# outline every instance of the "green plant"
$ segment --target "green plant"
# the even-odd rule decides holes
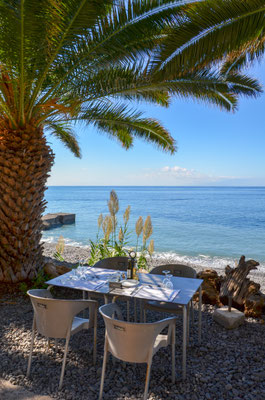
[[[54,258],[60,261],[64,261],[63,253],[65,246],[65,242],[63,236],[61,235],[58,240],[56,247],[56,251],[53,255]]]
[[[46,274],[43,270],[40,270],[35,278],[30,281],[24,282],[21,283],[19,287],[21,292],[25,294],[26,294],[28,290],[33,289],[46,289],[48,286],[45,282],[49,280],[50,278],[50,276]]]
[[[98,261],[105,258],[117,256],[128,256],[129,251],[132,250],[132,242],[130,239],[132,233],[129,229],[129,223],[131,207],[128,205],[123,215],[123,223],[119,224],[118,218],[119,204],[118,196],[114,190],[112,190],[108,202],[108,206],[110,214],[103,217],[102,213],[98,218],[98,230],[95,242],[90,239],[90,257],[88,261],[88,265],[93,265]],[[148,256],[151,256],[154,250],[154,242],[151,240],[148,247],[148,241],[153,231],[151,218],[149,215],[144,222],[142,216],[137,220],[135,228],[137,238],[136,241],[136,245],[134,248],[137,254],[139,268],[147,268]],[[143,237],[141,246],[139,246],[139,241],[142,234]],[[101,231],[103,235],[100,237]]]

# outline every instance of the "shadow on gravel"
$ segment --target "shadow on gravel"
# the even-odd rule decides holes
[[[182,317],[178,318],[176,333],[176,368],[177,380],[175,386],[170,382],[171,362],[170,349],[161,349],[154,357],[152,367],[149,400],[237,400],[241,399],[254,400],[265,400],[265,377],[264,370],[265,348],[264,344],[265,326],[252,319],[247,319],[244,325],[233,331],[227,331],[212,320],[213,306],[203,306],[202,344],[198,346],[197,313],[195,311],[195,324],[191,326],[190,345],[187,352],[187,381],[181,381],[182,329]],[[65,341],[59,341],[59,350],[57,354],[52,347],[47,351],[47,340],[39,336],[35,342],[31,375],[30,380],[25,377],[30,344],[33,311],[29,299],[17,294],[10,296],[5,294],[5,302],[0,303],[0,316],[1,320],[0,331],[0,376],[29,389],[37,394],[50,395],[54,398],[65,400],[96,400],[98,396],[104,343],[104,324],[102,318],[98,317],[98,357],[96,366],[92,366],[92,333],[83,331],[73,336],[68,353],[63,391],[57,392]],[[143,395],[146,365],[126,364],[118,361],[114,364],[109,360],[106,373],[104,399],[123,400],[141,399]],[[80,293],[56,290],[58,297],[81,297]],[[164,317],[164,315],[148,312],[148,321],[157,320]],[[125,313],[126,309],[125,303],[120,303]]]

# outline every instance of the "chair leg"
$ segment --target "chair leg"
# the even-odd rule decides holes
[[[171,348],[172,352],[172,384],[175,384],[175,336],[176,332],[175,334],[176,329],[175,324],[172,328],[172,347],[171,345],[172,349]]]
[[[105,373],[107,361],[108,355],[108,350],[107,341],[105,338],[104,355],[102,369],[101,377],[100,390],[99,396],[99,400],[103,399],[102,398],[104,383]]]
[[[188,304],[187,311],[187,347],[189,344],[190,328],[190,308]]]
[[[191,317],[192,325],[194,325],[194,311],[193,302],[191,299]]]
[[[95,313],[94,328],[94,336],[93,340],[94,338],[93,354],[93,362],[94,366],[96,364],[97,350],[97,316]]]
[[[70,333],[67,334],[67,335],[65,347],[63,362],[62,367],[60,379],[59,386],[59,390],[61,390],[63,383],[64,374],[65,370],[66,358],[68,350],[69,343],[70,337]]]
[[[35,333],[36,325],[35,318],[34,316],[32,328],[32,333],[30,349],[30,353],[28,362],[27,373],[27,377],[29,377],[30,373],[31,366],[32,360],[33,347],[34,343]]]
[[[150,376],[152,361],[152,357],[151,360],[148,361],[147,366],[146,378],[145,387],[144,395],[143,400],[147,400],[148,393],[149,387]]]

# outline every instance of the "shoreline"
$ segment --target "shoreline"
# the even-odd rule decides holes
[[[207,269],[214,269],[220,275],[224,275],[226,265],[221,266],[214,263],[214,259],[212,265],[204,265],[194,262],[184,262],[180,260],[176,255],[169,253],[155,253],[150,261],[149,266],[150,268],[154,267],[158,265],[169,264],[180,264],[180,263],[188,265],[194,268],[198,272]],[[90,250],[89,246],[85,247],[68,245],[65,245],[65,248],[63,254],[66,263],[78,263],[82,259],[87,259],[90,255]],[[265,293],[265,270],[258,266],[258,269],[251,272],[248,276],[250,279],[260,284],[261,286],[260,290]],[[56,247],[56,243],[51,243],[43,242],[44,256],[49,258],[54,259],[53,255]],[[234,267],[233,264],[229,266]]]

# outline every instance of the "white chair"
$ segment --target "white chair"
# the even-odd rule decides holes
[[[126,362],[141,363],[147,363],[147,369],[144,396],[144,400],[147,400],[152,360],[155,353],[161,348],[171,345],[172,353],[172,383],[175,383],[175,333],[176,317],[168,318],[157,322],[144,324],[145,323],[132,323],[124,321],[118,305],[113,303],[102,306],[99,310],[104,319],[106,331],[105,336],[105,342],[103,363],[100,388],[99,400],[102,399],[105,374],[108,353],[110,353],[115,357]],[[160,334],[165,328],[169,328],[167,334]]]
[[[74,334],[83,329],[94,328],[93,359],[94,365],[96,361],[97,320],[97,316],[98,302],[91,300],[72,300],[54,299],[49,291],[45,289],[34,289],[27,292],[30,297],[34,311],[31,345],[27,371],[27,376],[29,376],[31,367],[35,331],[48,338],[62,339],[66,339],[65,349],[61,373],[59,385],[59,390],[62,388],[66,359],[70,337]],[[88,308],[89,310],[89,319],[87,319],[76,317],[76,315]]]
[[[150,272],[150,274],[162,275],[163,271],[167,270],[171,272],[169,273],[176,277],[194,278],[195,279],[197,275],[196,270],[189,266],[180,264],[171,264],[167,265],[161,265],[153,268]],[[146,322],[146,310],[150,310],[160,312],[178,314],[182,314],[182,307],[177,305],[173,303],[169,303],[157,301],[144,301],[142,303],[144,318],[144,322]],[[192,322],[193,320],[193,306],[191,300],[190,306],[192,313]],[[188,315],[189,313],[189,306],[188,308]]]

